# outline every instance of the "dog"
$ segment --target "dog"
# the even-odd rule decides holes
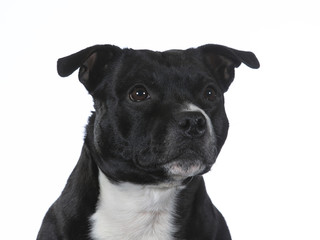
[[[229,125],[224,106],[224,94],[228,89],[234,78],[234,70],[242,63],[253,69],[259,68],[259,61],[252,52],[241,51],[220,45],[208,44],[199,47],[185,50],[171,50],[160,52],[145,50],[122,49],[112,45],[95,45],[58,60],[57,67],[59,76],[66,77],[79,68],[79,79],[92,97],[95,110],[89,118],[81,154],[78,162],[70,176],[62,193],[49,209],[43,220],[37,239],[44,240],[230,240],[231,238],[225,219],[212,203],[207,193],[202,175],[209,171],[216,159],[226,139]]]

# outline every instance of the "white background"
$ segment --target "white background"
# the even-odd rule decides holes
[[[165,50],[175,48],[183,49],[209,43],[223,44],[237,49],[253,51],[260,60],[261,66],[260,70],[252,70],[243,65],[236,71],[236,79],[226,95],[226,107],[230,122],[229,136],[215,166],[205,177],[208,190],[213,202],[225,216],[234,240],[320,240],[320,144],[320,116],[319,111],[320,95],[319,59],[320,53],[320,27],[319,6],[316,1],[275,0],[261,1],[240,1],[236,0],[216,1],[177,1],[171,0],[151,1],[75,1],[57,0],[53,1],[12,0],[0,2],[0,113],[0,239],[35,239],[43,217],[49,206],[59,195],[80,154],[85,124],[92,108],[91,98],[79,82],[75,73],[70,78],[60,78],[56,72],[56,60],[89,46],[100,43],[105,43],[139,49]]]

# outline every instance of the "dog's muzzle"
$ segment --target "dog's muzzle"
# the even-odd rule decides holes
[[[174,118],[175,122],[171,132],[168,136],[168,141],[170,144],[168,151],[171,159],[165,166],[168,175],[176,179],[185,178],[205,173],[210,169],[216,158],[215,136],[213,130],[210,119],[203,110],[193,106],[192,109],[187,109],[187,111],[183,111],[175,114]]]

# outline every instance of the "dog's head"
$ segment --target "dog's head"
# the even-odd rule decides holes
[[[64,77],[69,75],[79,68],[79,78],[93,98],[95,110],[87,128],[87,139],[95,155],[95,160],[99,168],[106,176],[115,181],[128,181],[136,183],[156,183],[172,181],[181,181],[193,176],[208,172],[215,161],[227,136],[228,122],[224,107],[224,95],[234,78],[234,69],[243,63],[252,68],[259,68],[259,62],[253,53],[235,50],[224,46],[210,44],[193,49],[158,52],[143,50],[122,49],[111,45],[96,45],[64,58],[58,60],[58,74]]]

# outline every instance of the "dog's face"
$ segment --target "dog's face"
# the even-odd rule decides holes
[[[120,49],[109,45],[92,47],[58,61],[58,71],[61,76],[67,76],[80,66],[79,78],[94,99],[95,112],[89,123],[88,133],[91,137],[91,144],[96,154],[96,162],[100,169],[111,179],[117,181],[128,181],[136,183],[147,183],[180,182],[190,177],[208,172],[215,161],[227,136],[228,122],[224,107],[224,93],[228,88],[234,77],[234,68],[239,66],[243,62],[254,69],[260,66],[253,53],[240,51],[217,45],[206,45],[196,49],[180,50],[174,50],[163,52],[156,52],[145,50]]]

